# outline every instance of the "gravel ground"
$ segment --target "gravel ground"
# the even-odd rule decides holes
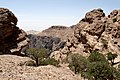
[[[23,64],[27,61],[31,60],[31,59],[27,57],[23,57],[12,55],[0,55],[0,80],[81,80],[80,77],[76,76],[73,72],[66,68],[60,67],[58,68],[54,66],[49,65],[47,66],[34,67],[30,66],[20,65],[18,64]]]

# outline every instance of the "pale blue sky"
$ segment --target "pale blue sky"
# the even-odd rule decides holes
[[[9,8],[17,17],[19,21],[18,22],[18,26],[26,31],[29,30],[36,30],[41,31],[53,25],[63,25],[68,26],[73,25],[79,22],[80,19],[85,16],[85,13],[93,9],[98,8],[102,8],[106,14],[108,14],[114,9],[120,9],[120,0],[0,0],[0,7],[2,7]]]

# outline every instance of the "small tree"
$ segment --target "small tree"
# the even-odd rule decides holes
[[[105,63],[107,62],[100,61],[99,62],[95,62],[91,63],[91,64],[87,72],[92,75],[91,76],[91,77],[96,80],[113,80],[114,75],[113,71],[114,72],[113,68],[110,66],[108,66],[110,65]]]
[[[90,64],[89,68],[87,72],[92,75],[91,76],[91,77],[96,80],[119,80],[119,75],[120,77],[119,71],[118,73],[117,69],[110,65],[109,64],[108,60],[106,59],[104,55],[96,51],[93,51],[89,57],[88,58],[88,59],[90,63]],[[112,55],[112,57],[110,52],[109,58],[110,60],[114,60],[117,56],[116,55]]]
[[[87,80],[120,80],[120,75],[119,68],[117,69],[110,65],[109,65],[108,61],[103,54],[100,53],[96,51],[93,51],[87,59],[84,57],[78,54],[75,54],[71,55],[71,57],[69,61],[69,65],[70,69],[74,71],[76,73],[81,73],[82,77],[87,78],[89,79]]]
[[[96,51],[92,51],[92,52],[88,58],[89,61],[92,62],[102,61],[107,62],[107,61],[104,55]]]
[[[29,56],[36,61],[36,66],[39,66],[40,62],[39,64],[39,60],[42,60],[48,57],[48,50],[44,48],[39,48],[41,49],[35,48],[29,48],[27,51],[27,55]]]
[[[118,70],[120,73],[120,63],[118,66]]]
[[[73,54],[69,56],[68,60],[70,69],[74,71],[75,73],[75,74],[83,72],[87,69],[88,62],[86,58],[79,54]]]
[[[114,61],[115,59],[115,57],[116,59],[118,55],[117,54],[113,54],[110,52],[108,53],[107,54],[107,58],[111,63],[112,67],[115,63]]]

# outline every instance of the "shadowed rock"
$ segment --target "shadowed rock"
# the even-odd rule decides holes
[[[14,54],[21,55],[20,53],[23,47],[26,47],[24,46],[28,45],[28,43],[29,41],[25,32],[17,27],[16,24],[17,26],[17,21],[18,21],[14,14],[9,10],[5,8],[0,8],[0,52],[4,54],[5,53],[10,54]]]

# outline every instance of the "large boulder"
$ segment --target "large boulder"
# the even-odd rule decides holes
[[[14,54],[21,55],[21,53],[20,53],[22,49],[23,48],[28,45],[29,41],[25,32],[17,27],[16,24],[17,26],[17,21],[18,21],[14,14],[9,10],[5,8],[0,8],[0,53]]]
[[[77,46],[74,47],[77,48],[81,50],[83,54],[84,53],[88,53],[87,54],[91,52],[93,50],[97,50],[102,53],[112,52],[114,53],[118,53],[119,55],[120,51],[120,46],[119,48],[120,42],[120,21],[119,23],[120,19],[120,10],[115,10],[109,14],[107,18],[107,16],[105,16],[105,14],[102,9],[95,9],[91,11],[86,14],[84,19],[83,19],[76,25],[74,33],[74,38],[69,41],[72,42],[77,40],[77,44],[73,44]],[[82,47],[84,48],[81,48]]]

